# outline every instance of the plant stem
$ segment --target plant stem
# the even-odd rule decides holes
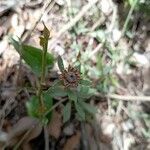
[[[43,48],[42,62],[42,69],[41,78],[41,82],[39,83],[43,84],[45,81],[46,65],[46,59],[47,49],[48,43],[47,41]]]
[[[133,4],[130,9],[124,24],[122,31],[122,36],[123,36],[127,28],[127,26],[130,20],[132,14],[136,5],[138,1],[139,0],[134,0]]]
[[[42,95],[43,91],[42,93],[42,87],[45,82],[46,67],[46,58],[47,50],[48,42],[49,41],[45,42],[43,49],[42,58],[42,69],[40,81],[38,91],[38,96],[39,98],[40,104],[42,107],[43,108],[44,108],[44,104]]]
[[[44,126],[44,132],[45,144],[45,150],[49,150],[49,137],[48,133],[47,126]]]

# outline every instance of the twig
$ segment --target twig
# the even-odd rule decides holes
[[[45,144],[45,150],[49,150],[49,138],[47,128],[48,127],[44,126],[44,132]]]
[[[112,99],[127,101],[149,101],[150,103],[150,96],[138,96],[124,95],[113,94],[109,94],[105,96]]]
[[[34,126],[32,126],[23,136],[13,149],[14,150],[18,150],[18,149],[22,143],[29,134],[30,132],[31,134],[32,129],[36,127]]]
[[[91,53],[89,56],[90,56],[90,58],[94,55],[103,47],[104,43],[99,43],[96,47]]]
[[[112,99],[120,100],[127,101],[150,101],[150,96],[139,96],[125,95],[120,95],[111,93],[106,95],[101,94],[103,93],[96,92],[95,95],[96,96],[104,97]]]
[[[134,0],[133,4],[130,9],[124,24],[123,27],[122,31],[122,35],[123,37],[125,32],[130,19],[135,7],[138,1],[139,0]]]
[[[117,9],[116,5],[112,4],[113,9],[113,13],[110,26],[109,25],[108,32],[110,32],[111,33],[113,29],[116,22],[117,16]]]
[[[60,31],[53,37],[49,43],[50,50],[51,49],[52,49],[54,45],[54,44],[57,40],[58,39],[62,36],[62,34],[68,30],[76,24],[84,15],[97,1],[98,3],[98,0],[94,0],[90,1],[87,5],[83,6],[83,7],[79,13],[70,21],[65,25],[64,25]]]

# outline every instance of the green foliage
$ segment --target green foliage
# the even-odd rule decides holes
[[[135,4],[137,8],[140,3],[139,0],[128,0],[128,2],[130,5],[131,6],[133,7]]]
[[[97,109],[93,106],[89,104],[84,102],[85,101],[80,100],[82,101],[79,101],[79,104],[81,104],[81,106],[84,110],[90,114],[96,115],[94,114],[97,113]]]
[[[96,112],[96,108],[85,102],[85,101],[93,95],[95,91],[95,89],[91,88],[91,83],[89,80],[85,79],[80,79],[80,80],[77,87],[69,88],[64,86],[59,80],[55,81],[51,87],[46,91],[42,91],[42,86],[45,80],[45,74],[48,68],[48,67],[52,67],[54,63],[54,59],[52,54],[47,53],[48,40],[50,36],[50,32],[44,24],[44,28],[42,36],[40,38],[40,44],[43,49],[42,50],[29,45],[26,45],[11,38],[11,42],[21,57],[31,68],[34,73],[39,77],[39,82],[38,80],[39,85],[36,90],[37,95],[31,97],[31,98],[26,104],[27,111],[29,116],[37,118],[41,121],[42,124],[47,124],[51,119],[52,112],[53,106],[53,98],[64,97],[68,97],[68,101],[64,107],[63,110],[63,121],[64,123],[70,120],[71,116],[71,112],[75,110],[79,120],[83,121],[87,120],[88,116],[93,116]],[[62,74],[65,69],[61,56],[58,56],[58,60],[57,62],[60,70]],[[80,71],[81,67],[80,63],[79,63],[74,67],[76,68]],[[78,78],[80,78],[79,75]]]
[[[48,96],[50,95],[44,94],[43,97],[43,107],[40,103],[37,96],[32,96],[31,98],[26,104],[28,115],[35,118],[38,118],[42,123],[47,124],[51,119],[52,112],[50,112],[46,115],[44,117],[43,113],[44,115],[49,109],[50,108],[52,107],[53,102],[52,97]]]
[[[27,111],[29,116],[37,118],[41,121],[42,124],[46,124],[50,121],[52,113],[51,111],[49,112],[48,110],[52,107],[53,101],[52,96],[54,96],[54,90],[57,90],[55,89],[50,90],[51,94],[52,95],[48,94],[42,90],[43,83],[45,82],[45,75],[47,71],[47,69],[52,68],[54,63],[54,59],[53,55],[48,53],[47,51],[48,41],[50,36],[50,32],[43,22],[44,25],[44,28],[42,36],[40,38],[40,45],[41,45],[43,49],[42,50],[32,46],[21,43],[21,41],[19,41],[19,42],[12,38],[10,39],[12,44],[16,50],[20,55],[23,60],[30,66],[32,70],[37,76],[38,77],[40,77],[38,82],[38,86],[36,90],[37,95],[31,97],[31,98],[26,104]],[[58,90],[60,90],[60,89],[56,89]]]
[[[69,100],[71,100],[75,102],[77,102],[77,91],[73,89],[68,89],[67,92]]]
[[[80,120],[85,121],[86,117],[85,119],[85,112],[83,108],[84,107],[81,107],[79,103],[76,102],[75,105],[76,110],[78,115],[80,118]]]
[[[48,94],[53,97],[63,97],[67,96],[67,92],[66,91],[59,81],[55,82],[46,92]]]
[[[78,96],[79,98],[83,98],[87,99],[91,97],[91,96],[95,94],[96,90],[92,88],[89,86],[81,84],[80,83],[77,89],[78,91]]]
[[[34,73],[38,76],[40,76],[40,75],[42,68],[42,55],[43,51],[42,50],[32,46],[23,44],[24,43],[19,42],[12,38],[11,37],[11,42],[16,50],[24,60],[31,68]],[[46,55],[46,65],[47,69],[50,68],[52,68],[54,63],[54,59],[53,55],[52,55],[48,53]]]
[[[91,87],[91,82],[89,80],[81,79],[80,80],[80,81],[77,87],[78,88],[66,88],[62,89],[65,91],[60,90],[62,93],[61,92],[62,96],[64,91],[64,97],[67,93],[68,99],[69,97],[69,102],[67,104],[64,108],[63,117],[64,122],[68,121],[70,119],[71,113],[71,104],[72,102],[72,107],[75,108],[76,112],[78,117],[77,118],[82,121],[85,121],[87,117],[85,116],[89,115],[94,116],[96,112],[96,108],[95,107],[90,105],[90,104],[83,102],[92,96],[95,92],[96,90],[92,88]],[[64,70],[64,67],[62,58],[59,55],[58,60],[58,65],[60,69],[60,70]],[[58,89],[62,86],[58,84],[57,83],[57,87]],[[48,92],[52,91],[52,87],[46,92]],[[79,68],[80,68],[80,65],[76,66]],[[60,92],[58,91],[57,91],[58,93]],[[68,112],[68,116],[67,114]]]
[[[80,82],[81,86],[82,85],[90,86],[91,84],[92,83],[88,80],[83,80],[83,78]]]
[[[69,102],[65,105],[67,106],[64,106],[63,113],[63,121],[64,123],[68,121],[70,119],[71,115],[71,102]]]
[[[105,31],[101,29],[98,30],[91,33],[90,34],[91,36],[95,38],[100,42],[104,43],[106,40],[106,36],[107,38]]]
[[[39,104],[38,97],[36,96],[32,96],[31,98],[26,104],[28,115],[33,117],[38,118],[40,115],[40,113],[38,109],[36,108],[39,108],[40,105]]]
[[[110,64],[106,64],[105,61],[105,56],[104,58],[102,54],[100,54],[98,55],[97,60],[97,68],[99,71],[99,84],[97,84],[97,89],[103,93],[106,93],[110,91],[110,90],[113,91],[115,90],[115,86],[117,85],[117,80],[114,74],[114,70],[115,62],[117,61],[117,57],[116,59],[117,56],[114,56],[114,55],[115,52],[111,54],[110,52],[109,56],[112,60],[111,66]]]
[[[150,13],[150,7],[149,7],[150,5],[150,1],[148,0],[141,0],[143,1],[139,0],[127,0],[127,3],[132,7],[134,7],[134,10],[137,11],[141,12],[147,17],[149,17]]]

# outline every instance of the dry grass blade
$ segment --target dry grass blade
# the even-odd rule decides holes
[[[136,96],[124,95],[110,94],[106,96],[112,99],[120,100],[129,101],[149,101],[150,103],[150,96]]]

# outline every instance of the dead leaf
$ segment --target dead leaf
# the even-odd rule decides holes
[[[48,129],[49,135],[50,135],[56,138],[57,140],[59,136],[60,136],[62,123],[61,115],[56,111],[54,111],[53,114],[52,119],[48,125]]]
[[[27,142],[28,142],[35,138],[39,135],[40,135],[40,134],[42,131],[42,125],[41,124],[37,124],[35,128],[30,132],[26,141]]]
[[[36,137],[41,133],[42,129],[41,124],[40,126],[39,121],[33,118],[29,117],[25,117],[21,119],[12,127],[12,128],[10,132],[9,134],[8,132],[8,140],[7,145],[13,145],[20,140],[25,133],[30,130],[31,130],[28,135],[24,140],[25,143],[29,142],[30,140],[35,138]]]
[[[32,150],[32,149],[29,143],[26,143],[24,144],[22,149],[25,150]]]
[[[80,134],[79,130],[76,135],[74,135],[70,138],[69,138],[63,148],[63,150],[73,150],[77,148],[78,148],[80,141],[81,132]]]

